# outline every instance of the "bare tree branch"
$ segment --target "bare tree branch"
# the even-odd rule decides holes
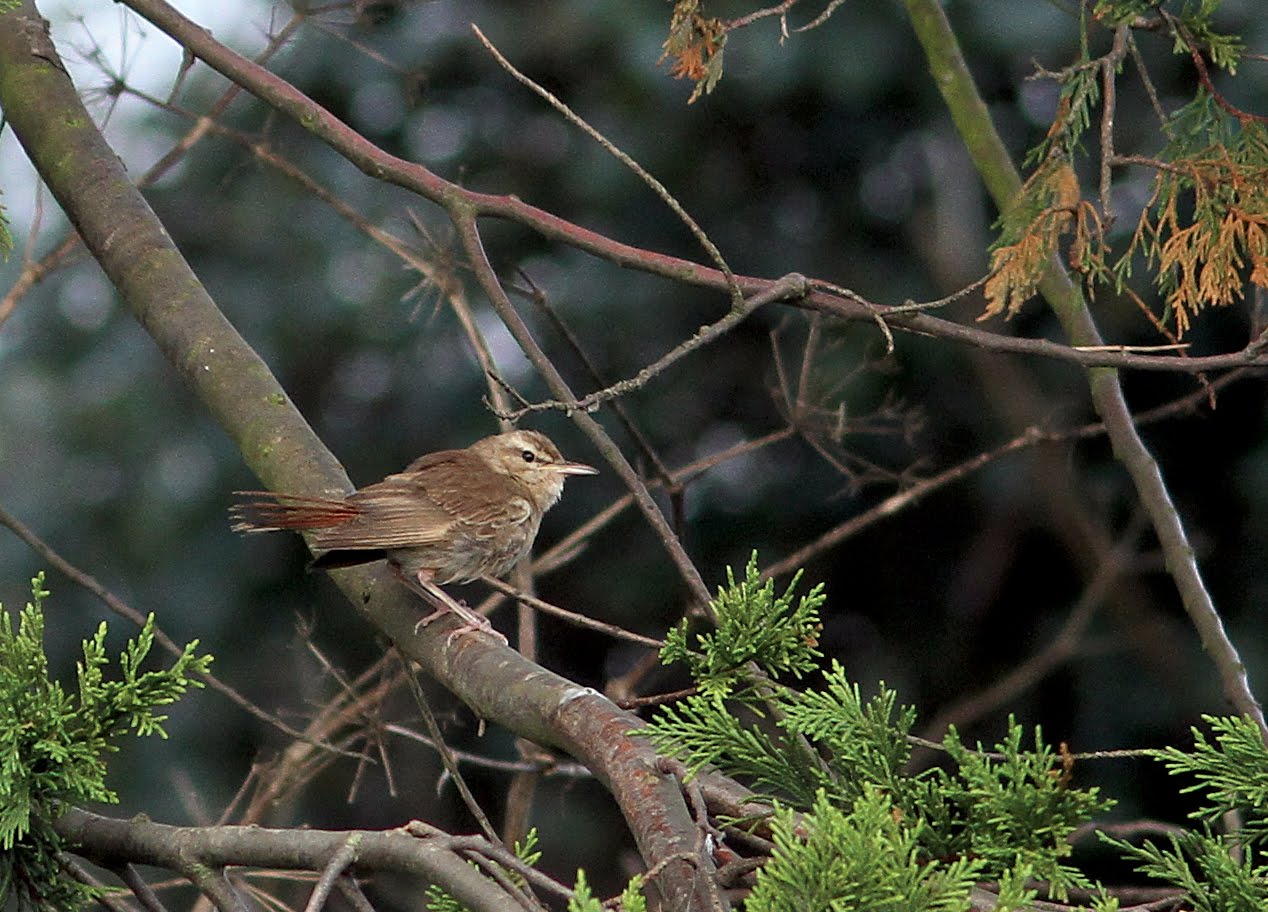
[[[1093,403],[1106,428],[1116,457],[1127,469],[1161,543],[1169,570],[1186,610],[1222,680],[1224,694],[1237,711],[1255,720],[1263,731],[1268,731],[1261,704],[1253,694],[1244,664],[1226,631],[1203,580],[1188,536],[1155,460],[1139,436],[1116,371],[1092,369],[1087,375]],[[931,0],[906,0],[909,15],[923,46],[939,88],[982,179],[1001,212],[1009,210],[1021,187],[1021,180],[975,86],[943,8]],[[1104,343],[1078,288],[1055,260],[1038,285],[1076,347],[1094,349]]]
[[[389,871],[413,874],[440,885],[456,899],[474,909],[504,910],[508,897],[504,890],[467,863],[446,836],[417,837],[406,830],[340,832],[311,829],[273,829],[255,826],[177,827],[138,818],[126,820],[112,819],[72,808],[56,823],[57,830],[81,855],[107,866],[126,850],[128,861],[167,868],[190,876],[199,870],[200,888],[208,891],[221,909],[241,907],[241,900],[235,900],[219,872],[228,866],[321,872],[333,867],[360,872]]]

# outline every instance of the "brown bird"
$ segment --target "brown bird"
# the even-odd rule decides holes
[[[317,555],[311,566],[318,569],[351,566],[386,558],[403,581],[437,608],[419,623],[425,625],[447,610],[462,616],[468,628],[489,630],[488,620],[447,595],[439,586],[504,574],[529,554],[544,513],[560,499],[566,475],[597,474],[589,465],[565,461],[554,444],[540,432],[517,430],[480,439],[465,449],[445,450],[423,455],[404,470],[339,499],[258,491],[234,492],[248,499],[231,507],[232,529],[239,532],[312,531],[311,546]]]

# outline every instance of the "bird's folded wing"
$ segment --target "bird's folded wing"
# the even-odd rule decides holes
[[[498,528],[521,525],[531,519],[532,505],[523,484],[507,476],[490,470],[480,457],[467,451],[451,450],[429,454],[418,459],[401,474],[390,476],[379,484],[400,483],[419,491],[449,517],[463,526],[469,535],[474,528],[488,527],[490,533]]]
[[[341,523],[316,530],[313,546],[323,550],[377,550],[431,545],[444,542],[451,533],[453,518],[433,502],[408,486],[395,482],[401,476],[390,476],[383,481],[359,490],[348,498],[348,506],[353,508],[353,514]]]

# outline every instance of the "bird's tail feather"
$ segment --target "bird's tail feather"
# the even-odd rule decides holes
[[[329,528],[343,524],[357,515],[356,509],[342,500],[302,495],[282,494],[264,491],[236,491],[234,495],[244,498],[230,508],[231,529],[236,532],[259,532]]]

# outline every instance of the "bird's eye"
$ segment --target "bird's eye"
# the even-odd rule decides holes
[[[531,463],[535,461],[536,455],[533,451],[526,449],[521,452],[523,460],[527,463]]]

